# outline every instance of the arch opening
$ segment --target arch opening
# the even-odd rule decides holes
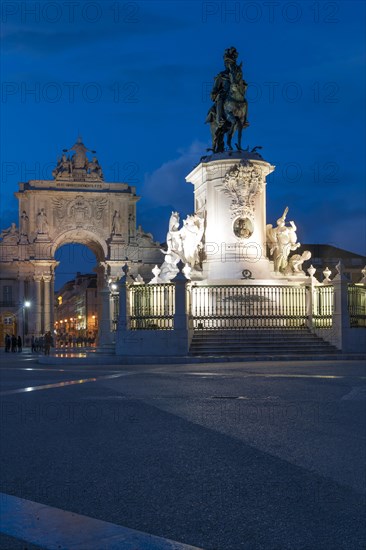
[[[103,261],[105,257],[103,248],[97,241],[83,238],[81,243],[69,235],[60,242],[54,252],[54,257],[58,264],[55,270],[54,315],[54,335],[55,343],[58,348],[76,348],[94,347],[98,340],[101,312],[100,296],[98,290],[103,283],[104,275]]]

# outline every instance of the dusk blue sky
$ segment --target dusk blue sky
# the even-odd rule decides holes
[[[223,51],[230,46],[235,46],[243,63],[244,78],[249,84],[248,94],[250,126],[243,135],[243,147],[261,145],[263,157],[278,168],[267,180],[267,221],[272,224],[289,205],[289,219],[296,220],[299,242],[332,244],[361,254],[365,253],[365,6],[363,1],[331,2],[139,2],[79,1],[74,3],[54,0],[50,2],[2,2],[2,17],[1,228],[17,220],[17,202],[13,195],[20,180],[49,178],[61,149],[72,147],[79,133],[89,148],[96,150],[107,181],[126,181],[136,186],[141,199],[138,205],[138,222],[157,239],[164,241],[171,209],[178,210],[182,217],[193,211],[193,186],[186,183],[184,177],[199,160],[210,143],[208,126],[203,123],[210,105],[209,93],[214,77],[223,67]],[[73,259],[66,267],[66,253],[62,268],[66,275],[77,270],[90,271],[93,264],[91,253],[85,254],[84,264]]]

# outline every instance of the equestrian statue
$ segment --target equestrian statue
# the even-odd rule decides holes
[[[232,141],[235,132],[237,131],[237,142],[235,145],[238,151],[241,151],[241,142],[242,132],[249,124],[247,117],[248,105],[245,96],[247,88],[247,83],[243,80],[242,63],[237,64],[238,53],[236,48],[232,47],[225,50],[224,57],[225,70],[219,73],[215,78],[214,85],[211,94],[211,98],[214,103],[207,114],[206,121],[210,126],[212,141],[212,147],[211,149],[214,153],[225,152],[225,142],[224,138],[226,134],[226,145],[228,150],[233,150]]]

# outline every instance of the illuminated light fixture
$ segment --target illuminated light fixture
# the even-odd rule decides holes
[[[116,290],[117,288],[117,286],[114,282],[111,286],[112,291],[113,290]]]
[[[80,315],[78,315],[78,319],[81,319],[83,317]]]
[[[25,301],[24,303],[24,307],[27,308],[29,308],[31,306],[31,302],[29,301]]]
[[[69,320],[66,319],[63,321],[67,322]]]

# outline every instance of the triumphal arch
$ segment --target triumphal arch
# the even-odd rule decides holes
[[[136,188],[126,183],[113,183],[104,181],[103,170],[94,152],[87,148],[80,137],[70,149],[64,149],[52,174],[53,180],[33,180],[19,184],[19,190],[15,194],[19,203],[19,220],[1,233],[0,250],[1,276],[1,309],[2,333],[6,328],[3,320],[14,318],[18,333],[39,335],[53,329],[54,289],[55,270],[59,262],[55,260],[56,250],[64,244],[77,243],[85,245],[93,251],[97,259],[98,289],[101,296],[99,316],[101,330],[106,344],[110,335],[112,308],[111,282],[115,281],[123,274],[122,267],[127,263],[132,275],[149,277],[152,267],[161,260],[160,244],[154,241],[151,235],[136,227],[136,204],[140,197],[136,193]],[[28,311],[24,311],[24,303],[28,299],[33,306]]]

